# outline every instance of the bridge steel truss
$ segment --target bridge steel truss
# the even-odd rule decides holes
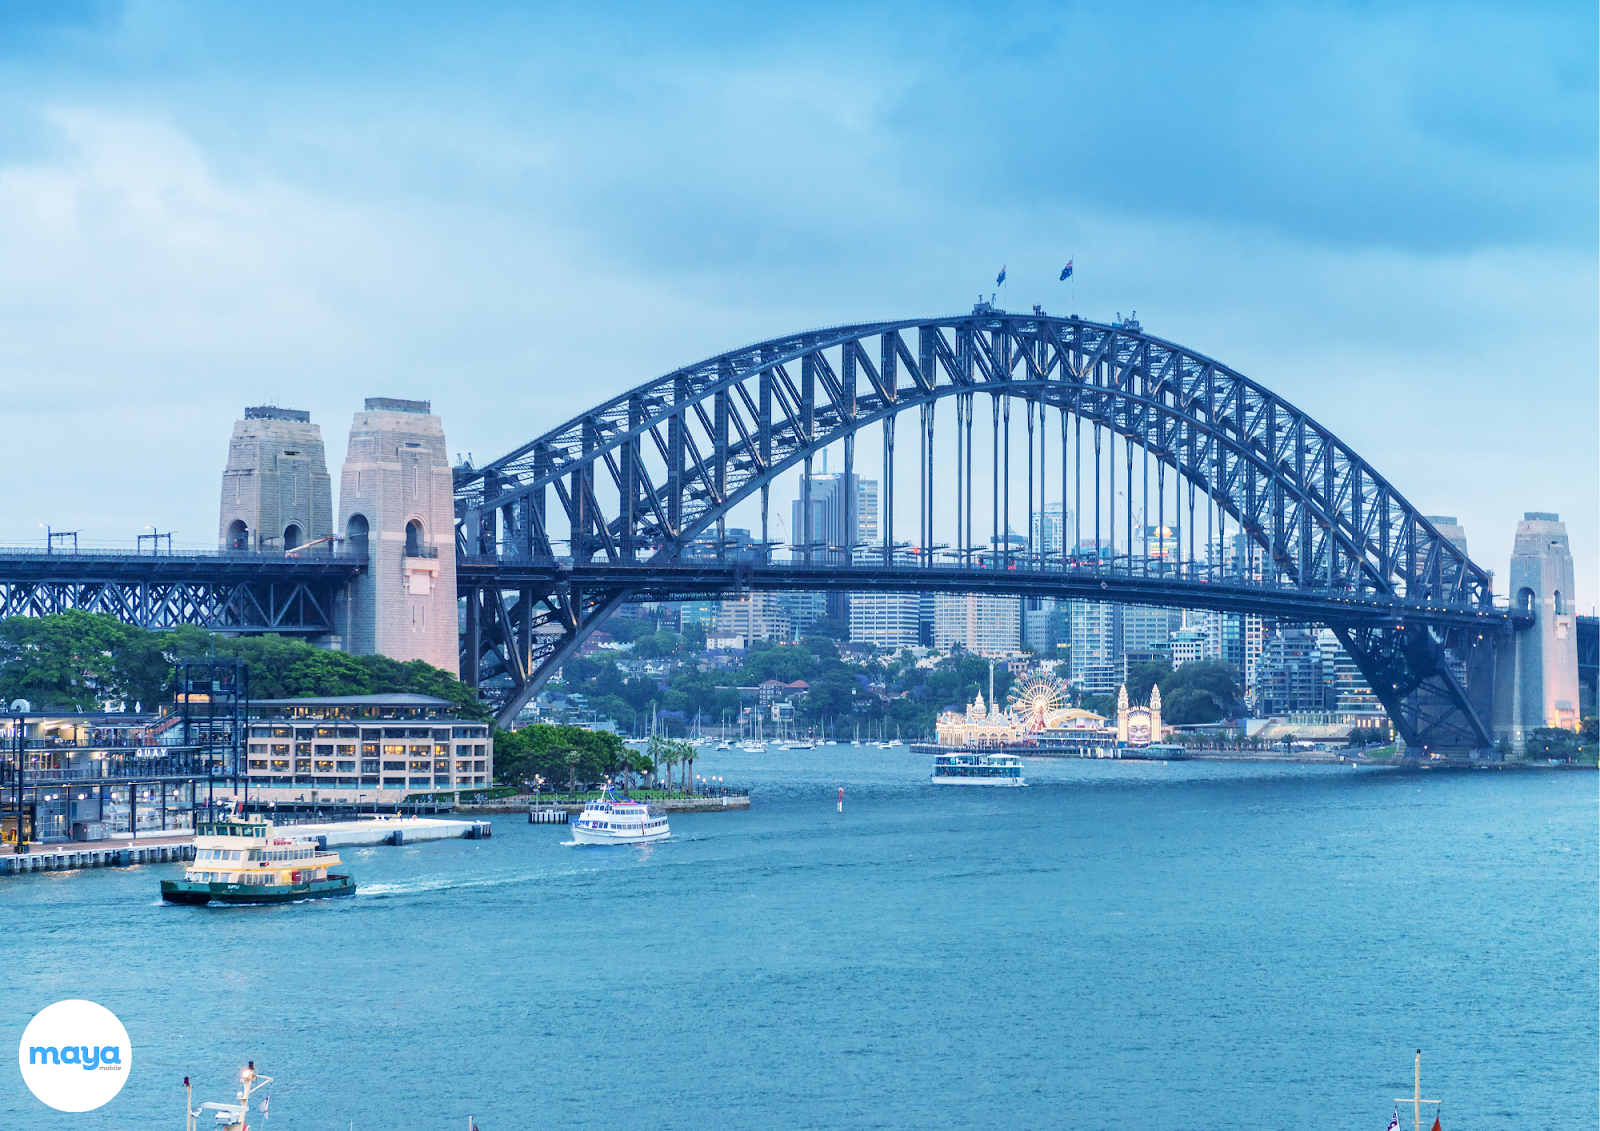
[[[152,630],[168,630],[187,623],[236,634],[270,633],[315,636],[338,631],[336,605],[351,579],[366,566],[364,558],[338,556],[190,555],[132,555],[97,551],[47,554],[22,551],[0,551],[0,617],[49,615],[75,610],[103,614]]]
[[[883,485],[878,559],[887,575],[907,553],[927,573],[923,588],[942,588],[940,556],[967,575],[980,568],[1058,575],[1053,595],[1080,596],[1075,577],[1126,575],[1117,587],[1129,603],[1205,608],[1225,578],[1254,586],[1261,598],[1249,607],[1274,616],[1275,595],[1291,590],[1304,619],[1329,625],[1356,661],[1409,745],[1436,749],[1488,749],[1494,641],[1512,631],[1514,615],[1493,605],[1490,576],[1446,538],[1376,471],[1330,431],[1259,384],[1214,360],[1145,333],[1136,322],[1101,324],[1070,317],[1002,312],[980,303],[969,315],[824,328],[750,345],[683,368],[617,396],[482,467],[455,469],[460,587],[467,603],[461,674],[471,683],[510,683],[500,718],[510,719],[617,605],[649,595],[728,592],[739,581],[676,588],[672,576],[690,544],[714,529],[718,556],[725,554],[728,511],[759,494],[762,544],[769,545],[769,491],[777,474],[801,466],[804,502],[815,456],[839,444],[848,483],[860,433],[880,429]],[[897,541],[895,527],[896,423],[914,414],[920,491],[915,540]],[[1051,489],[1049,411],[1059,416],[1060,502],[1073,501],[1074,537],[1034,546],[1032,521]],[[1027,415],[1027,550],[1014,550],[1010,538],[1012,409]],[[1169,500],[1182,534],[1153,558],[1135,534],[1136,451],[1145,472],[1140,526],[1148,528],[1152,460],[1163,527]],[[808,529],[790,532],[797,567],[862,559],[860,547],[824,548]],[[935,489],[935,463],[947,476],[951,444],[936,444],[937,408],[947,400],[955,406],[954,499]],[[974,426],[983,398],[989,399],[991,468],[974,472]],[[1092,541],[1085,529],[1085,425],[1092,445]],[[955,508],[955,544],[936,545],[940,504]],[[1228,538],[1241,532],[1255,551],[1227,565]],[[974,536],[976,510],[987,500],[991,539]],[[793,576],[772,588],[800,589],[824,583]],[[1205,543],[1196,549],[1196,505],[1204,516]],[[874,587],[870,575],[844,570],[859,588]],[[974,504],[974,484],[987,469],[990,480]]]

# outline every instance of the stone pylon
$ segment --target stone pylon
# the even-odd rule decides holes
[[[283,551],[328,537],[332,532],[331,486],[320,427],[312,423],[307,411],[262,406],[245,408],[243,419],[235,422],[222,481],[218,547],[226,551]]]
[[[1575,609],[1573,605],[1574,567],[1565,526],[1555,513],[1527,512],[1517,527],[1509,575],[1509,594],[1512,607],[1533,613],[1533,627],[1516,633],[1512,656],[1512,676],[1509,694],[1498,695],[1499,703],[1508,707],[1497,721],[1497,737],[1521,751],[1528,731],[1541,727],[1578,728],[1579,700]]]
[[[453,487],[441,419],[431,414],[429,402],[370,397],[353,419],[347,456],[342,470],[339,519],[345,553],[366,554],[368,570],[352,584],[345,625],[348,651],[360,654],[382,654],[398,660],[420,659],[456,675],[459,670]]]

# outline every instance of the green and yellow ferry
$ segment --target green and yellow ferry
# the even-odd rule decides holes
[[[271,823],[261,819],[231,819],[197,825],[195,860],[186,868],[182,881],[161,881],[161,895],[165,901],[182,904],[202,905],[213,901],[234,904],[259,904],[348,895],[357,891],[352,876],[331,871],[342,864],[338,855],[320,848],[315,840],[278,834]]]

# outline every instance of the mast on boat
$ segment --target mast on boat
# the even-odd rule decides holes
[[[1414,1104],[1414,1125],[1415,1131],[1420,1131],[1421,1125],[1421,1105],[1425,1103],[1439,1105],[1443,1101],[1425,1099],[1421,1098],[1420,1079],[1420,1063],[1422,1050],[1418,1049],[1416,1055],[1414,1096],[1410,1098],[1400,1097],[1396,1098],[1395,1103],[1410,1102]]]

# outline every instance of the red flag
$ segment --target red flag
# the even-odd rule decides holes
[[[1439,1117],[1436,1113],[1436,1119],[1430,1131],[1442,1131]]]

